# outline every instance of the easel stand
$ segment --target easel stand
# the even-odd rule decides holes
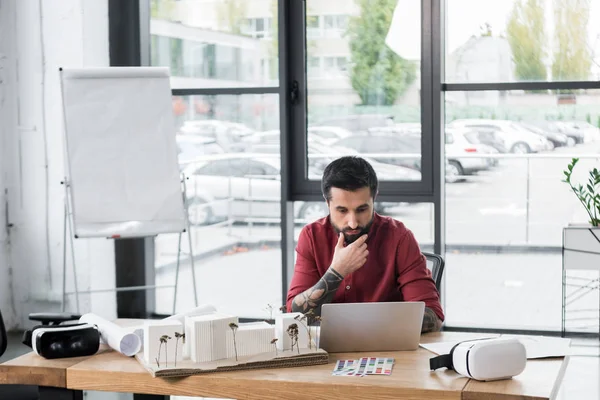
[[[78,236],[74,233],[72,213],[72,198],[70,194],[70,186],[69,182],[66,178],[60,183],[65,187],[64,202],[63,248],[63,273],[61,306],[62,312],[65,312],[67,295],[75,295],[76,307],[76,312],[80,314],[79,294],[106,292],[121,292],[143,290],[162,288],[174,288],[173,301],[173,314],[176,314],[176,302],[179,276],[180,264],[182,252],[181,246],[183,233],[187,233],[189,246],[189,258],[192,276],[193,284],[195,306],[198,306],[197,286],[196,281],[193,250],[188,208],[186,178],[182,174],[182,196],[184,204],[185,218],[186,229],[178,234],[178,247],[175,280],[174,284],[170,285],[155,285],[135,286],[115,288],[80,291],[78,289],[77,271],[75,258],[74,241]],[[71,249],[72,267],[73,272],[74,292],[66,292],[67,260],[67,229]]]

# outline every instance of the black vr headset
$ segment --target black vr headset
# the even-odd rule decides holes
[[[29,320],[38,321],[43,324],[35,326],[30,330],[25,331],[22,343],[32,348],[35,353],[47,359],[65,358],[74,357],[89,356],[94,354],[98,351],[100,343],[100,333],[95,325],[84,323],[65,324],[61,325],[62,322],[78,321],[81,316],[67,313],[34,313],[29,315]]]

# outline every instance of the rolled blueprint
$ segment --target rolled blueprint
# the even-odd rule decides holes
[[[189,317],[210,314],[216,312],[216,308],[213,306],[208,304],[204,304],[195,308],[182,313],[176,314],[169,317],[165,318],[166,320],[175,319],[181,321],[185,326],[185,317]]]
[[[89,313],[83,315],[78,322],[93,324],[97,326],[103,341],[107,343],[111,348],[127,356],[133,356],[141,350],[142,343],[139,336],[129,330],[127,330],[93,313]]]

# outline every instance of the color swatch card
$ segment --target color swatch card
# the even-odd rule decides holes
[[[338,360],[332,374],[336,376],[354,376],[377,375],[391,375],[394,359],[390,358],[365,357],[358,360]]]

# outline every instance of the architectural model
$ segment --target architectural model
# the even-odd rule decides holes
[[[185,327],[187,340],[186,343],[189,343],[189,352],[191,360],[198,363],[201,362],[213,361],[227,358],[227,347],[226,342],[227,336],[227,330],[231,331],[230,324],[238,325],[238,317],[226,314],[214,313],[205,315],[185,318]]]
[[[322,362],[323,354],[308,355],[318,351],[314,340],[309,344],[309,328],[305,316],[300,313],[286,313],[275,316],[275,323],[262,322],[240,323],[237,316],[214,311],[201,315],[185,316],[183,324],[179,319],[168,319],[145,322],[144,334],[143,363],[156,370],[197,367],[209,364],[213,366],[223,364],[232,365],[243,364],[255,359],[261,362],[292,357],[310,358],[309,362]]]
[[[147,321],[144,326],[143,345],[144,360],[148,363],[153,363],[160,367],[175,367],[177,361],[183,360],[184,332],[184,328],[181,322],[174,320],[157,320],[155,321]]]
[[[231,358],[236,357],[236,351],[238,357],[249,356],[260,353],[273,352],[275,347],[272,341],[275,337],[275,331],[274,326],[266,322],[250,323],[240,324],[236,331],[230,329],[226,332],[227,340],[227,358]],[[234,341],[234,333],[236,341]]]

